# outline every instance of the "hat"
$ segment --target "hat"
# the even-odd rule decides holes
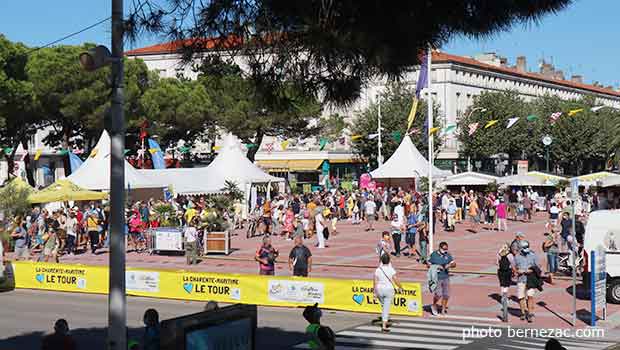
[[[525,240],[521,240],[523,241],[520,241],[519,245],[521,252],[526,253],[528,253],[530,251],[529,246],[529,242]]]
[[[525,236],[526,235],[522,232],[520,231],[516,233],[515,236],[518,237],[524,238]]]

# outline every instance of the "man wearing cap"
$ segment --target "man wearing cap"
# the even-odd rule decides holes
[[[521,312],[520,320],[526,320],[530,324],[533,320],[534,302],[535,288],[528,288],[527,281],[529,275],[534,273],[534,269],[538,268],[538,261],[534,252],[530,250],[528,241],[524,240],[519,240],[520,254],[515,256],[515,268],[517,276],[517,298],[518,296]]]

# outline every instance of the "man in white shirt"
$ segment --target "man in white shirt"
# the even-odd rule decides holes
[[[67,236],[67,246],[66,244],[67,253],[70,254],[75,253],[75,246],[77,239],[77,229],[78,221],[76,217],[75,213],[72,209],[69,213],[69,217],[65,221],[65,226],[64,226]]]
[[[393,219],[391,223],[392,229],[392,238],[394,242],[395,256],[400,256],[400,248],[401,250],[400,244],[403,232],[405,231],[404,226],[405,221],[404,208],[401,201],[399,199],[394,208]]]
[[[367,231],[374,231],[373,223],[376,219],[376,203],[374,202],[374,198],[371,194],[365,203],[365,213],[366,221],[368,226],[366,230]]]
[[[196,226],[198,222],[198,218],[194,217],[188,226],[184,229],[185,247],[185,252],[188,265],[197,264],[197,242],[198,234]]]

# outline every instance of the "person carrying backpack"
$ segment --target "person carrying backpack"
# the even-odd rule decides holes
[[[504,244],[498,253],[498,267],[497,274],[501,290],[502,318],[502,322],[508,322],[508,290],[511,284],[512,276],[512,265],[508,257],[510,251],[507,244]]]
[[[304,319],[309,323],[306,329],[306,333],[312,337],[308,342],[309,348],[315,350],[335,350],[335,335],[333,331],[330,327],[321,325],[320,320],[322,316],[322,312],[317,303],[312,306],[306,306],[303,312]]]

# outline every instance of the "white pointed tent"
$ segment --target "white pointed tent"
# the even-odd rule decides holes
[[[153,178],[172,186],[175,193],[183,195],[195,195],[221,193],[226,186],[226,181],[235,182],[240,190],[246,192],[246,185],[283,182],[284,179],[269,175],[249,160],[240,148],[240,143],[230,134],[225,137],[219,154],[207,167],[201,168],[168,169],[156,170],[139,170],[140,174]]]
[[[110,189],[110,157],[111,143],[108,133],[104,130],[99,140],[92,153],[82,165],[76,171],[67,178],[75,184],[83,188],[91,190],[104,190],[106,191]],[[160,182],[147,177],[141,174],[131,165],[125,160],[125,188],[134,189],[157,188],[161,188],[165,186]]]
[[[370,173],[373,179],[378,180],[401,179],[411,179],[415,178],[428,177],[429,169],[429,162],[417,149],[409,136],[405,136],[400,145],[389,159],[381,166]],[[444,178],[452,174],[450,171],[442,170],[432,165],[432,176],[438,178]]]

